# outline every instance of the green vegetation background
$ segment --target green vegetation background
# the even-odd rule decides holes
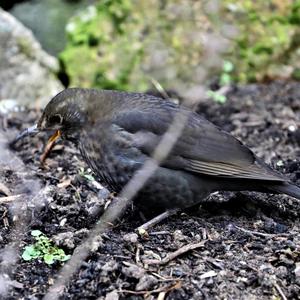
[[[60,56],[62,64],[70,79],[70,86],[93,87],[143,91],[150,87],[151,78],[155,78],[164,88],[186,88],[201,81],[203,60],[203,39],[205,33],[218,32],[228,41],[228,46],[222,55],[222,60],[231,62],[230,75],[233,80],[241,83],[270,80],[276,78],[289,78],[300,79],[300,0],[238,1],[228,0],[222,1],[217,13],[206,12],[202,5],[203,1],[185,0],[143,0],[139,1],[129,0],[101,0],[70,20],[67,26],[67,46]],[[223,71],[218,68],[215,72],[219,75]],[[217,43],[210,47],[219,47]]]

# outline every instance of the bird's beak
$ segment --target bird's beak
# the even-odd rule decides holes
[[[20,140],[27,136],[31,136],[37,134],[40,130],[39,131],[38,127],[36,123],[35,125],[24,130],[17,136],[13,142],[14,144],[16,143]]]
[[[56,130],[54,134],[49,138],[47,145],[48,147],[48,144],[52,144],[53,143],[60,137],[61,137],[61,132],[60,130]]]
[[[28,136],[33,136],[40,132],[41,130],[39,129],[37,124],[34,125],[24,130],[13,140],[12,145],[14,145],[19,141]],[[60,130],[56,130],[54,134],[50,137],[47,144],[51,144],[55,142],[60,136],[61,138],[61,132]]]
[[[54,134],[52,135],[48,141],[44,151],[40,159],[42,163],[44,163],[55,142],[61,135],[61,131],[60,130],[56,130]]]

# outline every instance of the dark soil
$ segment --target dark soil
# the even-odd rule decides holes
[[[216,193],[201,205],[171,218],[149,231],[149,237],[138,237],[132,232],[144,222],[136,210],[130,209],[122,219],[98,241],[97,247],[82,264],[80,269],[71,279],[70,283],[62,293],[61,299],[157,299],[245,299],[300,299],[300,202],[287,196],[255,193],[251,192],[235,193]],[[59,142],[54,148],[43,167],[39,161],[47,136],[38,136],[24,141],[15,152],[23,161],[26,167],[22,172],[10,165],[0,167],[0,198],[23,193],[24,197],[16,201],[22,204],[31,203],[24,206],[9,202],[0,204],[0,245],[2,249],[0,284],[3,299],[41,299],[55,279],[63,264],[58,262],[49,266],[40,260],[26,262],[20,258],[24,246],[34,243],[30,234],[33,229],[39,229],[69,254],[82,242],[101,214],[109,200],[105,200],[105,190],[83,176],[82,167],[87,173],[87,169],[73,145]],[[275,168],[300,185],[300,84],[275,82],[269,85],[254,85],[233,89],[226,104],[222,105],[208,101],[199,105],[199,112],[216,124],[238,137]],[[0,118],[6,136],[12,139],[19,130],[35,123],[41,112],[12,113]],[[203,246],[175,258],[165,265],[146,264],[148,259],[160,259],[186,245],[202,242]],[[30,202],[31,195],[40,195]],[[18,251],[9,250],[10,246]]]

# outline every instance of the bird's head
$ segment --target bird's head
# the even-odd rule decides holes
[[[15,142],[29,135],[33,135],[40,132],[47,131],[54,132],[49,141],[53,141],[60,137],[70,140],[76,141],[80,133],[80,131],[86,119],[86,106],[84,102],[88,101],[86,89],[71,88],[63,91],[50,100],[50,101],[45,108],[43,113],[37,124],[27,129],[20,133]]]

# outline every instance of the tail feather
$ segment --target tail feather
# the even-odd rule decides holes
[[[288,195],[297,199],[300,200],[300,187],[290,183],[284,183],[280,184],[275,184],[271,186],[267,186],[270,191],[278,192],[276,193],[282,193]]]

